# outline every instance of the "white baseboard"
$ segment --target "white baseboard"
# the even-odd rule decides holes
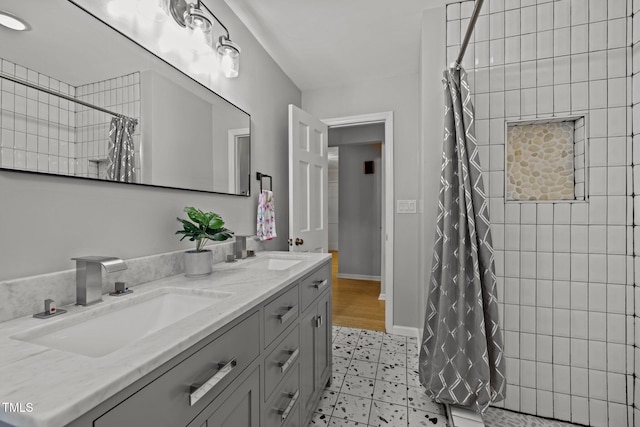
[[[382,300],[386,300],[386,294],[384,293],[380,293],[379,296],[379,298],[377,299]]]
[[[355,274],[347,274],[339,273],[335,276],[338,278],[349,279],[360,280],[377,281],[381,281],[381,280],[380,276],[363,275]]]
[[[416,337],[420,339],[419,333],[419,329],[415,327],[397,326],[394,325],[391,331],[387,331],[388,333],[406,336],[409,337]]]

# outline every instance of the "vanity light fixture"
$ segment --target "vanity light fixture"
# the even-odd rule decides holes
[[[235,43],[231,41],[230,35],[228,30],[224,25],[206,6],[202,1],[173,0],[169,0],[169,12],[179,26],[183,27],[191,31],[191,38],[193,47],[196,52],[203,54],[213,49],[212,31],[214,19],[221,26],[226,34],[220,36],[215,48],[218,58],[221,70],[226,78],[234,78],[238,76],[239,72],[239,65],[240,47]]]
[[[0,11],[0,25],[10,29],[18,31],[22,31],[29,30],[30,26],[26,22],[12,14],[4,11]]]

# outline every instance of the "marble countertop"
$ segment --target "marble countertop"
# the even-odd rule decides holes
[[[222,304],[216,304],[199,311],[157,332],[102,357],[94,358],[45,347],[10,338],[14,335],[45,326],[49,328],[74,316],[85,317],[84,313],[122,301],[129,296],[113,297],[103,294],[103,302],[94,306],[84,307],[72,305],[64,307],[69,313],[46,320],[36,319],[30,316],[14,319],[0,324],[0,421],[13,425],[28,427],[56,427],[67,424],[241,315],[264,301],[330,259],[330,254],[318,254],[278,252],[259,252],[256,257],[232,263],[215,264],[213,273],[203,278],[186,278],[183,274],[135,286],[133,296],[165,287],[217,291],[231,293]],[[295,259],[302,261],[286,270],[272,270],[257,268],[256,263],[267,258]],[[9,411],[8,403],[19,404],[22,411]]]

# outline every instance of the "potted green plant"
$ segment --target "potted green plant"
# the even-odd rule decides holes
[[[213,212],[204,212],[193,207],[185,207],[184,211],[190,219],[185,219],[177,218],[178,221],[182,223],[183,229],[175,232],[183,235],[180,241],[188,237],[190,241],[196,241],[196,249],[185,252],[184,257],[184,269],[186,277],[193,277],[204,276],[210,274],[212,270],[212,251],[203,248],[209,240],[216,241],[223,241],[233,237],[233,232],[223,227],[225,223],[219,215]]]

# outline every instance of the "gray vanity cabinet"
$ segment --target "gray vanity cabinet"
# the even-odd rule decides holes
[[[146,426],[163,427],[294,427],[307,426],[324,388],[331,380],[331,270],[329,262],[321,266],[237,318],[217,331],[75,420],[67,427],[109,427]]]
[[[209,416],[206,423],[206,427],[260,427],[260,382],[259,367],[251,375],[227,397],[221,402],[215,402],[210,406],[215,406],[213,413]]]
[[[301,376],[300,381],[301,407],[303,416],[302,425],[307,425],[311,417],[322,391],[331,379],[332,354],[331,337],[331,294],[328,290],[321,294],[317,302],[312,305],[304,314],[301,321],[301,329],[300,362]]]

